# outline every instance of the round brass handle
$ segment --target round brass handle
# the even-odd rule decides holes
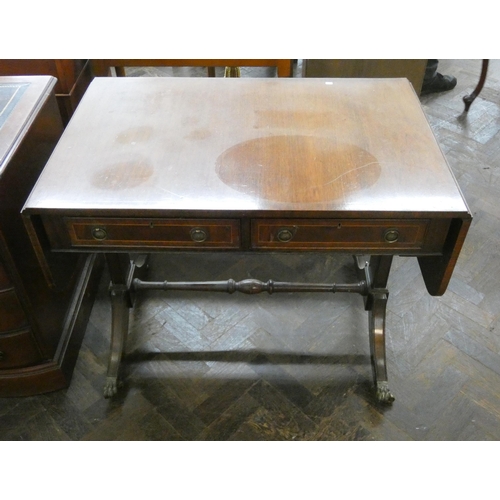
[[[100,227],[96,227],[92,229],[92,235],[94,239],[101,241],[106,239],[107,237],[107,232],[105,228]]]
[[[201,228],[194,228],[190,230],[190,235],[193,241],[200,243],[206,241],[208,237],[208,235],[207,231]]]
[[[277,235],[277,239],[281,242],[286,242],[284,243],[291,241],[294,235],[294,233],[289,229],[285,228],[278,231]]]
[[[399,231],[396,229],[390,229],[385,232],[384,237],[385,241],[389,243],[393,243],[397,241],[399,237]]]

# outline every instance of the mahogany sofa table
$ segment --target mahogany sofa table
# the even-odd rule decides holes
[[[147,78],[94,79],[22,211],[36,248],[43,237],[55,252],[104,252],[111,277],[112,324],[110,361],[104,396],[114,396],[133,293],[142,289],[226,291],[249,293],[291,291],[360,293],[369,313],[369,334],[377,398],[385,403],[394,400],[387,383],[384,331],[388,277],[393,255],[416,256],[429,294],[438,296],[445,292],[472,217],[453,175],[435,139],[410,83],[405,79],[213,79]],[[143,282],[134,275],[144,259],[134,260],[129,255],[171,250],[192,251],[208,250],[255,252],[337,252],[354,254],[360,281],[350,284],[316,283],[285,283],[277,281]],[[43,265],[44,255],[40,249],[39,258]]]

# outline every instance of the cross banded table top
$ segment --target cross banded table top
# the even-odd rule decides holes
[[[262,215],[279,212],[315,215],[380,216],[438,213],[464,215],[468,209],[454,177],[435,139],[415,93],[406,79],[345,79],[171,78],[142,77],[136,78],[96,78],[87,91],[26,205],[29,213],[55,212],[175,215],[184,211],[223,214],[230,212]]]

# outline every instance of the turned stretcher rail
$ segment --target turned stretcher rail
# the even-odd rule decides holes
[[[133,280],[132,287],[136,290],[145,290],[143,289],[170,291],[170,290],[185,291],[197,291],[220,292],[232,293],[237,292],[248,294],[256,294],[264,292],[268,292],[269,294],[281,292],[325,292],[338,293],[342,292],[353,293],[358,293],[365,296],[368,292],[367,282],[363,280],[356,283],[346,284],[339,284],[284,282],[276,282],[272,280],[265,282],[254,279],[247,279],[240,281],[236,281],[232,279],[224,281],[177,282],[170,282],[166,281],[158,282],[143,281],[137,278]]]

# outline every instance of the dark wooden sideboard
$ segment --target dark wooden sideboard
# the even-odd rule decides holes
[[[37,259],[20,211],[63,131],[63,127],[54,92],[56,79],[50,76],[23,76],[19,77],[0,77],[0,397],[32,395],[62,388],[68,385],[91,308],[99,273],[99,265],[94,256],[82,258],[76,255],[49,255],[50,267],[54,273],[53,285],[48,285]]]
[[[64,126],[68,123],[93,77],[89,60],[81,59],[0,59],[0,76],[50,75],[55,77],[57,80],[54,91],[61,116]]]

